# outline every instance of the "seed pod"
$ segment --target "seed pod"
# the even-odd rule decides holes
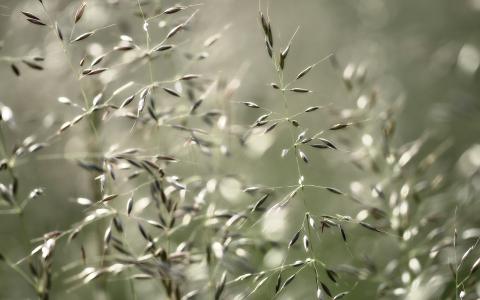
[[[68,105],[72,105],[72,101],[66,97],[58,97],[57,101],[60,103]]]
[[[22,60],[23,63],[29,67],[35,70],[43,70],[44,68],[40,65],[39,64],[23,59],[25,60]]]
[[[273,46],[273,37],[270,23],[265,17],[262,12],[259,12],[261,25],[264,32],[266,38],[271,46]]]
[[[297,143],[302,140],[303,140],[306,134],[306,131],[302,131],[297,137],[296,142]]]
[[[267,21],[265,17],[262,12],[259,12],[259,15],[261,23],[262,28],[265,34],[266,36],[269,30],[269,26]]]
[[[473,264],[471,268],[470,267],[470,272],[469,277],[477,271],[480,267],[480,256]]]
[[[179,79],[182,80],[190,80],[195,79],[201,77],[200,75],[196,74],[188,74],[183,76]]]
[[[334,193],[335,194],[344,195],[342,194],[344,193],[339,190],[335,188],[331,187],[326,187],[325,189],[330,192]]]
[[[335,283],[337,282],[338,274],[334,271],[329,269],[325,269],[326,273],[330,280],[334,282]]]
[[[331,130],[338,130],[343,129],[347,127],[352,124],[346,123],[337,123],[339,124],[335,124],[328,129]]]
[[[123,108],[127,106],[134,100],[135,96],[136,95],[132,95],[128,97],[122,102],[122,105],[121,103],[120,108]]]
[[[12,63],[11,66],[12,71],[13,71],[16,76],[20,76],[21,72],[20,74],[20,71],[16,65]]]
[[[176,97],[180,97],[181,95],[174,90],[169,88],[164,87],[163,90],[169,94],[174,96]]]
[[[185,24],[181,24],[179,25],[178,25],[169,31],[166,37],[166,39],[168,39],[172,37],[182,29],[183,29],[184,25]]]
[[[310,146],[314,148],[321,149],[327,149],[328,147],[327,145],[321,144],[311,144]]]
[[[306,163],[310,162],[309,161],[308,158],[305,153],[304,153],[300,150],[298,150],[298,153],[301,159]]]
[[[271,84],[272,88],[277,89],[281,88],[275,83],[271,83],[270,86]]]
[[[270,115],[271,114],[265,114],[263,115],[262,115],[258,118],[257,119],[255,122],[258,123],[256,122],[261,122],[266,120]]]
[[[344,292],[342,292],[338,294],[333,297],[333,300],[337,300],[341,299],[350,293],[347,291]]]
[[[46,26],[46,23],[43,22],[35,18],[27,18],[27,22],[28,21],[33,24],[42,26]]]
[[[58,37],[62,42],[63,40],[63,35],[59,26],[57,22],[55,24],[55,29]]]
[[[305,109],[305,112],[312,112],[319,109],[321,107],[317,106],[312,106],[314,107],[307,107],[309,108]]]
[[[292,275],[286,279],[282,286],[281,287],[278,291],[279,292],[280,292],[289,284],[295,279],[296,275],[297,274],[294,274]]]
[[[106,55],[104,54],[102,55],[101,55],[95,58],[91,63],[90,67],[92,67],[98,64],[103,60]]]
[[[146,97],[141,97],[138,103],[137,108],[137,117],[141,115],[139,114],[142,113],[145,107],[146,99]]]
[[[273,130],[278,124],[278,122],[276,122],[274,123],[267,128],[264,132],[264,134],[265,134]]]
[[[305,236],[304,234],[303,241],[304,250],[307,252],[309,251],[310,243],[308,238],[306,234]]]
[[[336,150],[337,150],[337,147],[330,141],[324,138],[317,138],[321,141],[329,148]]]
[[[40,18],[31,13],[25,11],[22,11],[20,12],[28,18],[33,19],[40,21]]]
[[[248,107],[253,108],[259,108],[261,107],[256,104],[257,103],[250,102],[241,102],[244,104]]]
[[[132,211],[134,202],[134,198],[132,197],[130,197],[127,202],[127,215],[130,215]]]
[[[296,261],[292,264],[290,265],[293,267],[297,267],[305,265],[305,261],[299,260]]]
[[[359,222],[359,224],[365,228],[376,232],[380,232],[381,234],[381,231],[377,228],[372,225],[365,222]]]
[[[265,41],[267,52],[270,58],[272,58],[273,54],[273,50],[271,45],[266,38]]]
[[[107,68],[99,68],[95,69],[92,69],[84,75],[88,75],[88,76],[92,75],[96,75],[104,72],[108,70]]]
[[[345,232],[342,226],[340,225],[338,225],[342,236],[343,241],[346,242],[347,242],[347,237]]]
[[[113,218],[113,223],[117,231],[121,233],[123,232],[123,226],[121,220],[118,216],[117,216]]]
[[[281,70],[283,70],[284,69],[285,61],[287,57],[288,53],[290,49],[290,45],[288,45],[280,54],[279,65]]]
[[[222,276],[219,283],[218,284],[215,291],[215,297],[214,295],[215,300],[219,300],[221,295],[224,290],[226,283],[226,278],[227,272],[225,271],[222,275]]]
[[[289,243],[288,245],[288,249],[289,248],[295,244],[298,239],[301,232],[302,231],[298,231],[292,238]]]
[[[221,36],[222,35],[217,33],[209,37],[204,41],[203,46],[205,47],[209,47],[216,43],[221,37]]]
[[[277,281],[275,287],[275,293],[278,293],[280,289],[282,281],[282,279],[281,272],[277,278]]]
[[[161,44],[157,46],[156,46],[151,50],[157,52],[162,52],[173,48],[175,46],[170,44],[165,45]]]
[[[306,68],[297,75],[296,80],[297,80],[303,77],[311,70],[313,66],[309,66]]]
[[[301,88],[294,88],[290,89],[290,91],[298,93],[311,93],[312,91],[307,89]]]
[[[329,289],[324,283],[320,282],[322,288],[325,293],[330,297],[332,297],[332,295]]]
[[[104,242],[106,248],[109,243],[110,243],[112,235],[111,226],[108,226],[106,230],[105,231],[104,238]]]
[[[93,31],[89,31],[91,32],[87,32],[80,35],[73,39],[71,42],[75,42],[83,40],[91,36],[96,32]]]
[[[195,101],[193,105],[192,106],[191,111],[190,109],[190,114],[195,114],[196,111],[200,106],[203,102],[203,101],[204,100],[200,99],[196,101]]]
[[[144,228],[141,224],[138,224],[138,227],[139,231],[144,239],[148,241],[151,241],[151,238],[150,237]]]
[[[263,196],[256,202],[251,211],[254,212],[252,211],[257,211],[262,204],[264,203],[269,196],[271,194],[266,194]]]
[[[87,4],[86,2],[83,2],[81,5],[76,11],[74,18],[74,23],[77,23],[82,17],[84,13],[85,9],[85,8]]]
[[[127,51],[132,50],[136,47],[133,45],[120,45],[122,46],[118,46],[114,47],[114,50],[117,51]]]
[[[162,13],[167,14],[172,14],[176,13],[185,9],[187,7],[181,6],[174,6],[169,8],[168,8]]]

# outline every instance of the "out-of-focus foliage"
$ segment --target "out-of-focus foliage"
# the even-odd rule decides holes
[[[0,299],[405,299],[476,299],[480,297],[479,273],[480,261],[478,204],[480,155],[477,122],[480,112],[480,0],[385,1],[381,0],[223,1],[99,0],[78,1],[4,0],[0,2]]]

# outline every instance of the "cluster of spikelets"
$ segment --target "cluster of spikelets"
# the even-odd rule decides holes
[[[37,30],[50,30],[63,49],[70,73],[78,88],[70,97],[60,96],[57,101],[75,111],[45,136],[33,135],[23,139],[14,135],[12,110],[6,106],[1,107],[2,179],[0,190],[3,207],[1,213],[22,216],[29,203],[55,196],[55,187],[34,188],[26,195],[19,193],[18,185],[23,183],[17,171],[22,164],[41,159],[56,145],[77,134],[85,140],[85,153],[61,153],[62,158],[77,163],[79,172],[88,173],[89,185],[84,197],[74,197],[86,215],[68,228],[53,230],[38,238],[27,237],[31,249],[21,258],[0,257],[10,270],[19,274],[40,299],[47,299],[53,294],[75,293],[85,286],[94,286],[107,292],[109,280],[121,280],[128,290],[128,299],[139,298],[146,294],[138,287],[148,281],[157,289],[155,294],[167,299],[250,299],[277,298],[289,293],[299,299],[352,299],[365,282],[375,285],[377,291],[366,293],[380,299],[426,297],[435,292],[443,299],[465,299],[475,286],[480,260],[474,260],[478,240],[472,235],[458,241],[455,215],[433,209],[437,195],[454,195],[457,189],[468,187],[468,182],[450,183],[435,163],[450,145],[448,141],[429,152],[424,150],[428,135],[399,147],[394,140],[396,106],[381,98],[367,74],[365,65],[351,63],[344,66],[331,53],[301,70],[292,78],[287,78],[286,70],[294,53],[294,33],[288,41],[278,41],[269,16],[260,12],[259,27],[264,36],[266,52],[276,77],[263,79],[279,100],[271,109],[259,101],[235,99],[239,78],[226,82],[210,74],[189,72],[209,59],[209,51],[222,36],[224,28],[199,44],[181,37],[187,33],[195,34],[194,20],[201,4],[163,6],[140,0],[129,6],[138,18],[128,21],[142,27],[144,36],[132,38],[124,33],[118,42],[101,45],[108,50],[96,56],[85,55],[86,44],[115,25],[78,32],[89,6],[85,2],[79,4],[67,25],[55,20],[47,2],[39,0],[31,3],[32,10],[18,12]],[[222,183],[233,175],[221,165],[240,158],[253,137],[274,136],[282,151],[275,154],[275,164],[296,163],[295,180],[287,185],[270,186],[248,180],[250,174],[234,174],[252,204],[241,207],[223,202]],[[335,104],[321,105],[314,96],[314,91],[302,86],[302,80],[315,71],[317,66],[329,62],[354,100],[353,107],[346,109],[335,108]],[[316,159],[327,153],[340,152],[344,164],[365,174],[359,181],[350,182],[350,191],[326,185],[304,174]],[[279,242],[261,234],[259,224],[297,206],[292,238]],[[355,216],[325,213],[309,204],[312,193],[350,202],[357,212]],[[357,249],[354,234],[368,240],[382,239],[392,249],[387,264],[367,255],[370,249]],[[18,77],[24,73],[23,67],[39,71],[46,69],[43,56],[0,57]],[[284,254],[278,266],[266,270],[259,263],[270,249],[282,249]],[[350,255],[340,264],[329,260],[324,251],[330,247],[342,247]],[[155,72],[155,63],[169,60],[183,63],[179,72]],[[291,95],[305,97],[310,104],[299,112],[291,112]],[[231,109],[254,117],[254,123],[234,124]],[[308,118],[318,118],[318,114],[332,123],[324,128],[306,126]],[[64,250],[74,254],[68,264],[56,262],[56,256]],[[153,33],[151,25],[160,20],[160,32]],[[455,210],[454,202],[440,206],[446,210]],[[455,258],[445,262],[445,253],[455,253]],[[464,202],[469,204],[475,196],[467,193]],[[349,137],[359,137],[363,143],[355,143]]]

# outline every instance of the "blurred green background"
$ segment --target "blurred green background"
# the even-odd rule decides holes
[[[427,133],[429,137],[425,152],[433,151],[445,140],[452,144],[436,163],[436,172],[443,174],[450,185],[460,184],[466,176],[465,169],[479,166],[479,148],[472,148],[478,141],[480,109],[480,34],[480,0],[408,0],[400,1],[366,0],[359,1],[307,0],[298,1],[276,0],[262,3],[263,11],[268,9],[277,45],[285,46],[298,26],[284,73],[287,78],[294,78],[302,69],[334,52],[341,67],[335,70],[327,61],[314,68],[298,86],[315,91],[307,96],[294,94],[289,97],[291,112],[302,111],[306,106],[331,104],[340,110],[355,107],[360,96],[375,89],[382,107],[402,107],[395,112],[397,132],[392,143],[398,147]],[[0,56],[43,55],[45,70],[41,72],[24,68],[19,78],[12,73],[8,64],[0,62],[0,102],[14,112],[14,121],[5,134],[10,148],[32,134],[41,140],[62,123],[76,115],[73,108],[66,108],[57,102],[58,96],[80,99],[76,81],[73,80],[62,50],[52,32],[26,22],[20,11],[41,12],[37,0],[0,0]],[[235,101],[253,101],[263,106],[282,109],[281,98],[270,86],[276,77],[264,47],[264,38],[258,20],[259,2],[251,0],[207,0],[195,2],[180,1],[185,5],[201,3],[198,14],[180,41],[194,53],[209,36],[221,32],[222,37],[209,51],[209,57],[192,68],[192,72],[217,76],[227,84],[234,78],[242,82],[231,98]],[[84,216],[84,209],[72,201],[77,197],[92,197],[89,175],[78,168],[75,161],[46,154],[86,152],[88,138],[84,127],[48,148],[43,159],[28,158],[18,163],[19,193],[25,195],[35,187],[43,187],[46,193],[40,200],[31,202],[22,219],[15,215],[0,215],[0,252],[15,261],[25,256],[34,247],[25,243],[49,231],[66,229]],[[233,175],[245,185],[281,186],[295,184],[297,179],[295,159],[280,159],[280,150],[290,143],[288,134],[251,139],[246,150],[232,141],[232,158],[220,160],[213,172],[207,166],[193,171],[201,176]],[[142,20],[134,15],[136,1],[89,1],[85,15],[76,32],[82,32],[111,24],[117,25],[101,31],[71,53],[75,63],[86,53],[102,53],[124,33],[140,44],[144,42]],[[336,265],[355,260],[350,251],[357,257],[368,256],[383,270],[398,250],[389,237],[375,236],[361,228],[350,227],[351,249],[346,249],[337,234],[330,233],[317,245],[324,260]],[[351,190],[353,182],[376,184],[379,178],[356,169],[344,151],[324,152],[309,151],[310,164],[301,166],[307,182],[336,187],[343,191]],[[108,293],[85,286],[66,294],[61,284],[54,284],[52,299],[132,299],[124,281],[108,282]],[[325,192],[309,191],[302,195],[318,215],[336,213],[355,216],[361,209],[347,201]],[[35,299],[34,295],[8,267],[0,265],[0,299]],[[353,131],[338,138],[331,136],[343,149],[352,150],[361,147],[364,134],[372,136],[374,145],[381,144],[381,130],[374,116],[361,130]],[[281,226],[266,236],[276,241],[287,241],[301,222],[303,206],[294,204]],[[367,66],[366,89],[348,92],[342,79],[342,69],[351,64]],[[69,30],[73,13],[80,1],[44,1],[55,19]],[[156,145],[167,152],[173,151],[168,144],[176,140],[175,133],[162,132],[151,137],[137,135],[126,143],[131,146]],[[179,71],[186,62],[181,55],[173,55],[169,61],[154,63],[154,77],[165,79]],[[121,122],[107,126],[100,139],[103,151],[123,136],[129,127]],[[323,111],[305,120],[305,125],[312,128],[311,134],[336,122],[338,118]],[[252,123],[260,114],[234,104],[231,109],[231,122],[246,125]],[[349,299],[375,299],[378,281],[361,282]],[[312,299],[298,290],[309,289],[315,284],[310,277],[294,283],[297,288],[280,295],[279,299]],[[455,203],[456,193],[443,190],[434,209],[450,217],[454,214],[449,204]],[[121,72],[109,90],[129,81],[146,82],[145,65],[123,76]],[[158,299],[155,285],[140,281],[138,288],[141,299]],[[241,207],[252,203],[252,197],[233,195],[224,207]],[[78,248],[59,248],[60,262],[79,258]],[[94,252],[98,238],[93,229],[83,238],[89,252]],[[158,23],[164,18],[151,21],[153,45],[164,37]],[[478,216],[473,213],[462,218],[466,229],[480,226]],[[102,81],[86,83],[91,98],[102,89]],[[225,195],[239,189],[237,180],[225,183]],[[180,164],[175,171],[184,176],[192,172],[189,166]],[[206,159],[196,153],[190,160],[201,162]],[[177,3],[165,0],[160,6],[168,7]],[[459,158],[469,149],[468,154],[461,165]],[[256,261],[263,263],[269,260],[257,256]],[[2,174],[2,180],[8,182],[8,175]],[[169,27],[174,19],[165,18]],[[423,299],[416,295],[408,299]]]

